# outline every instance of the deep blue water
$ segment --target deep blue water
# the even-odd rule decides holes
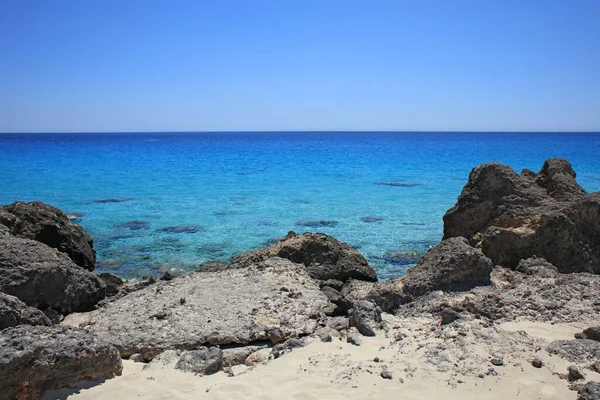
[[[442,214],[455,203],[472,167],[487,161],[505,162],[518,171],[527,168],[538,171],[547,157],[563,157],[570,160],[578,174],[578,182],[589,191],[600,191],[600,134],[448,133],[366,133],[358,132],[298,133],[115,134],[68,134],[0,135],[0,204],[38,200],[57,206],[67,212],[84,214],[79,222],[94,238],[99,260],[97,271],[108,271],[127,277],[139,277],[172,268],[192,270],[203,261],[228,258],[232,255],[283,237],[289,230],[326,232],[357,247],[384,278],[403,273],[416,259],[399,260],[388,257],[394,253],[412,252],[421,253],[442,239]],[[316,227],[305,221],[321,221],[324,226]]]

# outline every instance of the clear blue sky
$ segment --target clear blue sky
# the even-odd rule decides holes
[[[0,132],[277,130],[457,130],[600,131],[600,0],[469,0],[411,1],[255,0],[239,1],[165,0],[0,0]]]

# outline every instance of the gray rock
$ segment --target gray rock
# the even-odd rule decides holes
[[[276,337],[276,341],[310,334],[317,328],[317,320],[329,303],[316,282],[310,278],[304,267],[280,258],[271,258],[262,263],[245,268],[211,272],[192,273],[171,281],[161,281],[108,303],[100,309],[85,314],[69,315],[62,324],[81,326],[117,347],[125,358],[134,353],[141,353],[148,361],[167,348],[194,349],[200,346],[212,345],[247,344]],[[288,288],[288,292],[280,290],[282,286]],[[187,299],[182,305],[180,298]],[[272,334],[278,329],[277,335]]]
[[[145,363],[145,360],[143,356],[139,353],[134,353],[136,354],[132,354],[129,358],[129,360],[133,361],[137,363]]]
[[[573,381],[585,379],[585,377],[581,372],[578,367],[574,365],[570,365],[567,369],[568,373],[567,375],[567,379],[571,382]]]
[[[122,364],[118,351],[112,346],[80,330],[57,326],[50,327],[22,325],[0,331],[0,399],[39,399],[45,391],[74,385],[81,380],[94,380],[107,379],[121,374]]]
[[[64,213],[58,209],[40,202],[16,202],[10,205],[2,206],[3,211],[0,215],[0,222],[8,227],[12,236],[39,241],[68,255],[75,264],[90,271],[95,268],[96,254],[93,248],[93,239],[87,234]]]
[[[222,350],[223,356],[223,365],[231,367],[232,366],[244,364],[246,360],[251,354],[268,347],[267,345],[252,345],[250,346],[244,346],[225,349]]]
[[[143,366],[143,370],[158,370],[162,369],[175,368],[175,366],[179,360],[182,354],[182,350],[169,349],[162,352],[154,357],[150,362]]]
[[[547,348],[548,354],[556,355],[571,362],[581,364],[599,359],[600,359],[600,342],[587,339],[583,339],[579,340],[560,340],[552,342]]]
[[[252,366],[257,365],[257,364],[266,362],[269,358],[271,351],[270,349],[261,349],[249,355],[245,361],[245,365],[248,366]]]
[[[199,349],[183,352],[175,366],[176,369],[203,375],[213,374],[219,371],[223,368],[223,355],[221,350],[217,347],[206,348],[206,347],[197,348]]]
[[[15,296],[27,305],[42,309],[50,307],[59,312],[65,314],[75,311],[87,311],[105,297],[105,286],[96,275],[74,264],[72,260],[65,254],[42,243],[33,240],[9,237],[0,239],[0,291]]]
[[[375,330],[383,329],[383,323],[381,315],[381,310],[377,305],[370,301],[366,300],[362,300],[356,303],[355,303],[350,314],[349,325],[352,327],[356,327],[361,334],[365,336],[375,336]]]
[[[592,326],[594,327],[590,327],[583,330],[582,335],[583,338],[592,340],[596,341],[600,341],[600,326]]]
[[[490,362],[492,365],[499,366],[503,366],[504,364],[503,360],[500,358],[494,357],[496,358],[491,358]]]
[[[32,307],[27,306],[16,297],[0,292],[0,330],[10,327],[26,324],[29,325],[43,325],[50,326],[51,322],[42,311]]]
[[[8,227],[7,227],[1,223],[0,224],[0,238],[9,236],[9,231]]]
[[[538,174],[525,171],[519,175],[506,165],[497,163],[487,163],[474,168],[455,206],[444,215],[444,239],[461,236],[468,238],[471,244],[481,248],[484,254],[496,264],[513,269],[517,267],[520,261],[536,255],[545,259],[557,267],[560,272],[600,272],[600,194],[588,194],[575,181],[576,175],[568,161],[563,159],[548,159]]]
[[[559,276],[559,272],[557,268],[546,260],[539,257],[534,256],[520,261],[519,260],[516,270],[524,274],[529,276],[533,276],[539,278],[556,278]]]
[[[451,323],[461,318],[461,314],[456,311],[450,308],[446,307],[440,311],[440,316],[442,320],[442,325],[446,325]]]
[[[347,343],[350,343],[357,346],[360,346],[362,342],[360,333],[356,332],[352,332],[348,334],[347,339]]]
[[[600,400],[600,383],[593,381],[588,381],[578,393],[578,400]]]
[[[99,273],[98,276],[106,286],[106,296],[111,297],[117,295],[124,283],[123,280],[116,276],[109,273]]]
[[[536,368],[541,368],[543,366],[543,362],[540,357],[535,357],[531,362],[532,366]]]
[[[289,232],[287,236],[274,245],[238,255],[232,259],[232,264],[240,266],[247,266],[272,257],[281,257],[296,263],[304,265],[312,278],[325,281],[331,279],[345,282],[351,278],[368,281],[377,281],[376,273],[366,260],[357,250],[334,238],[322,233],[306,233],[299,235],[294,232]]]
[[[389,370],[385,369],[382,369],[380,375],[383,379],[387,379],[389,380],[393,379],[393,375],[392,374]]]

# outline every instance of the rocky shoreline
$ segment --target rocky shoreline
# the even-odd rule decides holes
[[[359,251],[325,234],[290,233],[276,244],[238,255],[228,263],[208,263],[191,274],[127,282],[109,274],[94,275],[95,255],[92,239],[62,211],[39,202],[13,204],[0,207],[0,399],[38,399],[47,391],[75,385],[78,381],[109,379],[121,374],[124,358],[151,366],[164,365],[203,376],[221,371],[233,376],[238,365],[250,369],[313,341],[350,343],[359,347],[369,337],[383,337],[388,343],[380,348],[392,359],[402,354],[417,357],[443,375],[450,386],[472,379],[501,375],[503,365],[528,363],[531,368],[548,368],[583,400],[600,399],[600,255],[600,193],[588,193],[575,182],[576,174],[566,159],[548,159],[538,173],[526,170],[518,174],[504,164],[488,163],[474,168],[455,206],[444,215],[444,238],[440,244],[430,249],[406,275],[381,282]],[[576,323],[587,328],[569,340],[541,341],[523,331],[507,333],[506,328],[523,322],[559,324]],[[395,377],[390,364],[368,367],[379,371],[382,379],[408,379],[416,374],[404,368],[403,378]],[[567,368],[544,365],[548,355],[565,361]]]

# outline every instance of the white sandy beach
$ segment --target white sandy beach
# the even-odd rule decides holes
[[[444,399],[448,400],[487,399],[523,399],[527,400],[576,399],[577,393],[568,389],[568,383],[556,373],[565,373],[568,362],[549,355],[541,348],[552,340],[572,338],[586,324],[557,324],[525,322],[510,322],[494,328],[490,343],[484,345],[467,336],[470,352],[458,357],[460,368],[445,370],[425,360],[424,353],[428,348],[424,341],[427,335],[419,326],[422,320],[407,321],[406,337],[398,343],[381,332],[375,338],[365,338],[360,347],[335,339],[330,344],[314,339],[307,346],[255,367],[233,366],[235,376],[231,377],[222,372],[202,377],[176,370],[166,365],[143,364],[125,360],[122,376],[101,383],[83,382],[78,389],[66,389],[46,395],[44,399],[201,399],[332,399],[355,400],[371,398],[376,399]],[[485,361],[491,349],[501,350],[504,341],[514,344],[513,334],[532,342],[519,351],[504,355],[505,365],[496,367]],[[448,340],[437,339],[438,343],[447,344],[448,357],[456,356],[451,332]],[[545,365],[538,369],[531,365],[532,349]],[[492,366],[498,375],[477,376],[477,371],[487,371]],[[384,367],[392,373],[392,380],[384,379],[379,375]],[[600,375],[586,370],[589,379],[598,380]],[[464,375],[456,371],[466,368],[472,368],[473,373]]]

